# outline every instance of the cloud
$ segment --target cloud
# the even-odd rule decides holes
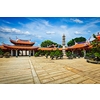
[[[12,33],[21,34],[30,35],[30,33],[28,31],[24,32],[18,29],[14,28],[10,29],[11,28],[4,28],[0,27],[0,32],[7,33]]]
[[[51,32],[49,31],[45,33],[49,34],[47,35],[53,34],[56,32]]]
[[[36,37],[41,40],[42,40],[42,36],[38,35],[34,36]]]
[[[27,34],[25,35],[29,35],[31,34],[27,31],[23,33]]]
[[[7,38],[12,36],[9,34],[5,34],[0,32],[0,37],[5,39],[9,39]]]
[[[80,35],[78,34],[83,34],[81,32],[75,31],[74,33]]]
[[[90,32],[92,31],[87,31]]]
[[[73,18],[69,19],[77,23],[82,23],[84,22],[78,19],[71,19]]]
[[[59,27],[64,28],[68,28],[66,26],[62,25]]]
[[[4,22],[8,24],[12,24],[11,23],[5,20],[1,20]]]
[[[12,31],[10,32],[22,33],[21,31],[15,28],[9,29]]]
[[[43,20],[40,21],[45,24],[47,26],[52,27],[49,23],[49,21]]]

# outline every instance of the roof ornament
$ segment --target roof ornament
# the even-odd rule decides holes
[[[4,45],[3,41],[2,40],[2,45]]]
[[[74,39],[75,45],[77,44],[77,43]]]
[[[31,39],[29,39],[29,42],[31,42]]]
[[[90,43],[91,35],[90,38],[86,41],[86,45],[88,45]]]
[[[17,43],[19,39],[18,39],[16,35],[16,39],[17,39],[16,41]]]
[[[99,31],[97,34],[99,35]]]
[[[10,36],[9,39],[10,40],[11,40]]]

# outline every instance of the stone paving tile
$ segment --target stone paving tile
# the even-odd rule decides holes
[[[97,83],[89,79],[84,81],[83,80],[82,84],[92,84]]]
[[[14,84],[34,84],[34,79],[33,79],[31,70],[30,65],[28,60],[31,59],[33,66],[36,72],[39,79],[42,84],[100,84],[100,65],[96,64],[88,63],[87,64],[86,59],[80,58],[80,59],[78,58],[70,60],[65,57],[63,58],[65,59],[51,60],[50,58],[46,59],[45,57],[22,57],[14,58],[16,57],[12,57],[8,59],[6,58],[0,59],[0,82],[1,84],[5,83]]]
[[[79,77],[77,78],[76,78],[70,81],[72,84],[77,84],[89,78],[85,77]]]
[[[55,80],[59,79],[72,75],[74,75],[74,73],[68,73],[58,76],[53,77]]]
[[[4,59],[0,60],[0,84],[32,84],[30,83],[34,84],[34,81],[32,77],[30,66],[28,62],[28,58],[26,57],[20,57],[22,58],[19,57],[18,59],[14,57],[9,58],[8,59],[6,58],[2,58]]]
[[[41,83],[45,84],[43,83],[47,83],[54,80],[53,78],[48,78],[46,79],[41,80],[40,79]]]
[[[62,78],[48,83],[46,84],[60,84],[73,79],[72,77],[65,77],[67,78]]]

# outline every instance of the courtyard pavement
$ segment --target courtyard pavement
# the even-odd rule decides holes
[[[100,64],[96,64],[88,63],[87,64],[86,59],[82,58],[71,59],[67,59],[67,57],[65,57],[62,59],[55,60],[57,59],[51,60],[50,58],[40,57],[30,57],[26,56],[28,57],[21,57],[15,58],[17,57],[4,58],[0,58],[0,84],[100,84]]]

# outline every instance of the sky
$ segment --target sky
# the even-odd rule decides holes
[[[9,36],[12,40],[16,40],[16,36],[20,39],[24,40],[28,40],[31,39],[31,43],[32,42],[36,41],[35,42],[34,46],[40,46],[41,42],[43,42],[45,40],[50,40],[57,43],[62,45],[62,37],[64,33],[66,37],[65,40],[67,46],[67,42],[77,37],[82,37],[80,36],[87,38],[85,39],[89,39],[91,35],[91,40],[93,39],[92,36],[93,32],[95,34],[97,34],[97,32],[100,32],[100,17],[0,17],[0,45],[2,45],[2,41],[6,44],[13,45],[9,40]]]

